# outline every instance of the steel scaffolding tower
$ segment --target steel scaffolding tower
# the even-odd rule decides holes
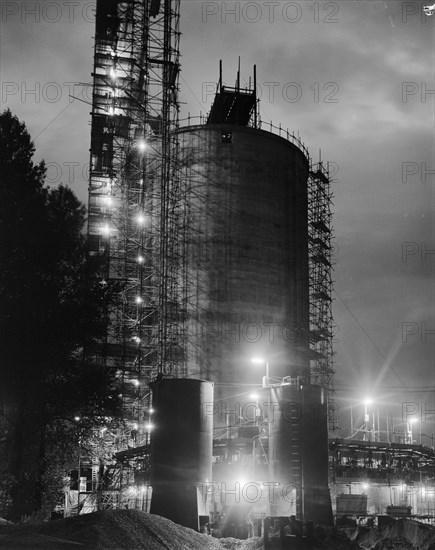
[[[180,0],[97,0],[93,83],[88,236],[91,253],[105,255],[103,281],[117,281],[122,287],[119,305],[111,315],[106,339],[90,351],[97,361],[115,370],[122,385],[124,416],[127,428],[119,438],[118,449],[140,446],[147,443],[150,404],[148,382],[160,373],[179,376],[184,374],[182,314],[184,297],[180,237],[182,229],[182,189],[177,173],[177,144],[175,131],[178,127],[179,23]]]
[[[332,215],[331,211],[332,195],[328,168],[320,161],[316,163],[311,163],[308,182],[309,283],[310,289],[310,339],[312,363],[311,368],[313,382],[325,386],[329,391],[328,413],[329,417],[329,429],[334,430],[336,426],[333,379],[334,374],[332,341],[334,329],[332,310],[332,248],[331,244],[332,236]]]

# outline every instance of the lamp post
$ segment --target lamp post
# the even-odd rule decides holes
[[[77,515],[80,515],[80,494],[81,472],[81,443],[80,422],[81,418],[78,415],[74,417],[74,419],[77,424],[78,442],[78,459],[77,482]]]
[[[265,364],[266,368],[266,375],[263,379],[263,387],[266,387],[270,385],[269,374],[269,365],[268,361],[258,357],[254,357],[251,361],[255,364]]]
[[[255,393],[249,395],[249,398],[253,400],[255,404],[254,421],[256,426],[260,424],[261,413],[261,409],[259,405],[258,398],[259,400],[259,395]]]
[[[372,399],[368,398],[369,399],[365,399],[364,404],[364,440],[367,441],[369,440],[368,434],[369,432],[369,422],[370,416],[368,412],[368,406],[372,404],[373,403]]]
[[[409,444],[413,444],[413,435],[412,426],[417,422],[417,418],[414,417],[409,419],[406,424],[407,424],[408,438],[408,442]],[[420,446],[421,444],[421,423],[420,425]]]

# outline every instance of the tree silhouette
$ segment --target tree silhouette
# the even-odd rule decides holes
[[[7,486],[0,484],[0,505],[7,502],[7,509],[0,512],[17,521],[22,515],[50,509],[53,486],[60,488],[61,479],[50,479],[50,470],[60,472],[77,444],[77,428],[73,416],[81,415],[81,439],[101,424],[119,417],[119,403],[114,375],[101,366],[92,364],[84,358],[83,349],[89,342],[104,339],[110,312],[119,290],[99,278],[100,258],[87,255],[86,240],[82,232],[85,222],[85,208],[68,187],[61,185],[53,190],[44,185],[46,171],[44,162],[35,165],[32,159],[35,148],[23,123],[7,109],[0,117],[0,261],[2,268],[0,275],[0,405],[10,413],[3,420],[0,446],[4,446],[0,467],[0,475],[9,480]],[[57,469],[47,462],[55,457]],[[47,499],[47,486],[51,496]]]

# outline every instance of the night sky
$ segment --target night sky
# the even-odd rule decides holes
[[[335,252],[334,291],[336,386],[343,427],[348,423],[349,404],[362,411],[361,401],[370,394],[383,416],[387,409],[400,418],[403,403],[412,403],[418,418],[423,410],[422,433],[431,433],[435,418],[434,387],[435,310],[434,263],[435,254],[434,197],[435,16],[425,16],[421,7],[431,2],[372,1],[296,2],[247,1],[237,2],[181,0],[181,118],[209,111],[218,75],[219,58],[223,60],[225,83],[233,85],[240,55],[242,80],[246,85],[256,63],[262,120],[297,131],[316,160],[321,147],[323,160],[333,162]],[[8,107],[25,123],[37,146],[36,160],[44,158],[48,165],[48,185],[69,184],[83,201],[87,201],[87,170],[90,139],[90,88],[93,57],[94,2],[77,1],[1,2],[1,109]]]

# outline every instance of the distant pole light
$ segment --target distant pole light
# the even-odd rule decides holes
[[[269,369],[269,365],[268,361],[262,358],[258,357],[255,357],[251,359],[252,363],[257,364],[265,364],[266,368],[266,375],[263,379],[263,387],[265,387],[269,386],[270,380]]]
[[[140,264],[144,263],[145,260],[143,256],[139,255],[137,258],[137,262]]]
[[[141,303],[142,305],[143,301],[142,297],[138,296],[136,296],[135,300],[136,304],[140,305]]]

